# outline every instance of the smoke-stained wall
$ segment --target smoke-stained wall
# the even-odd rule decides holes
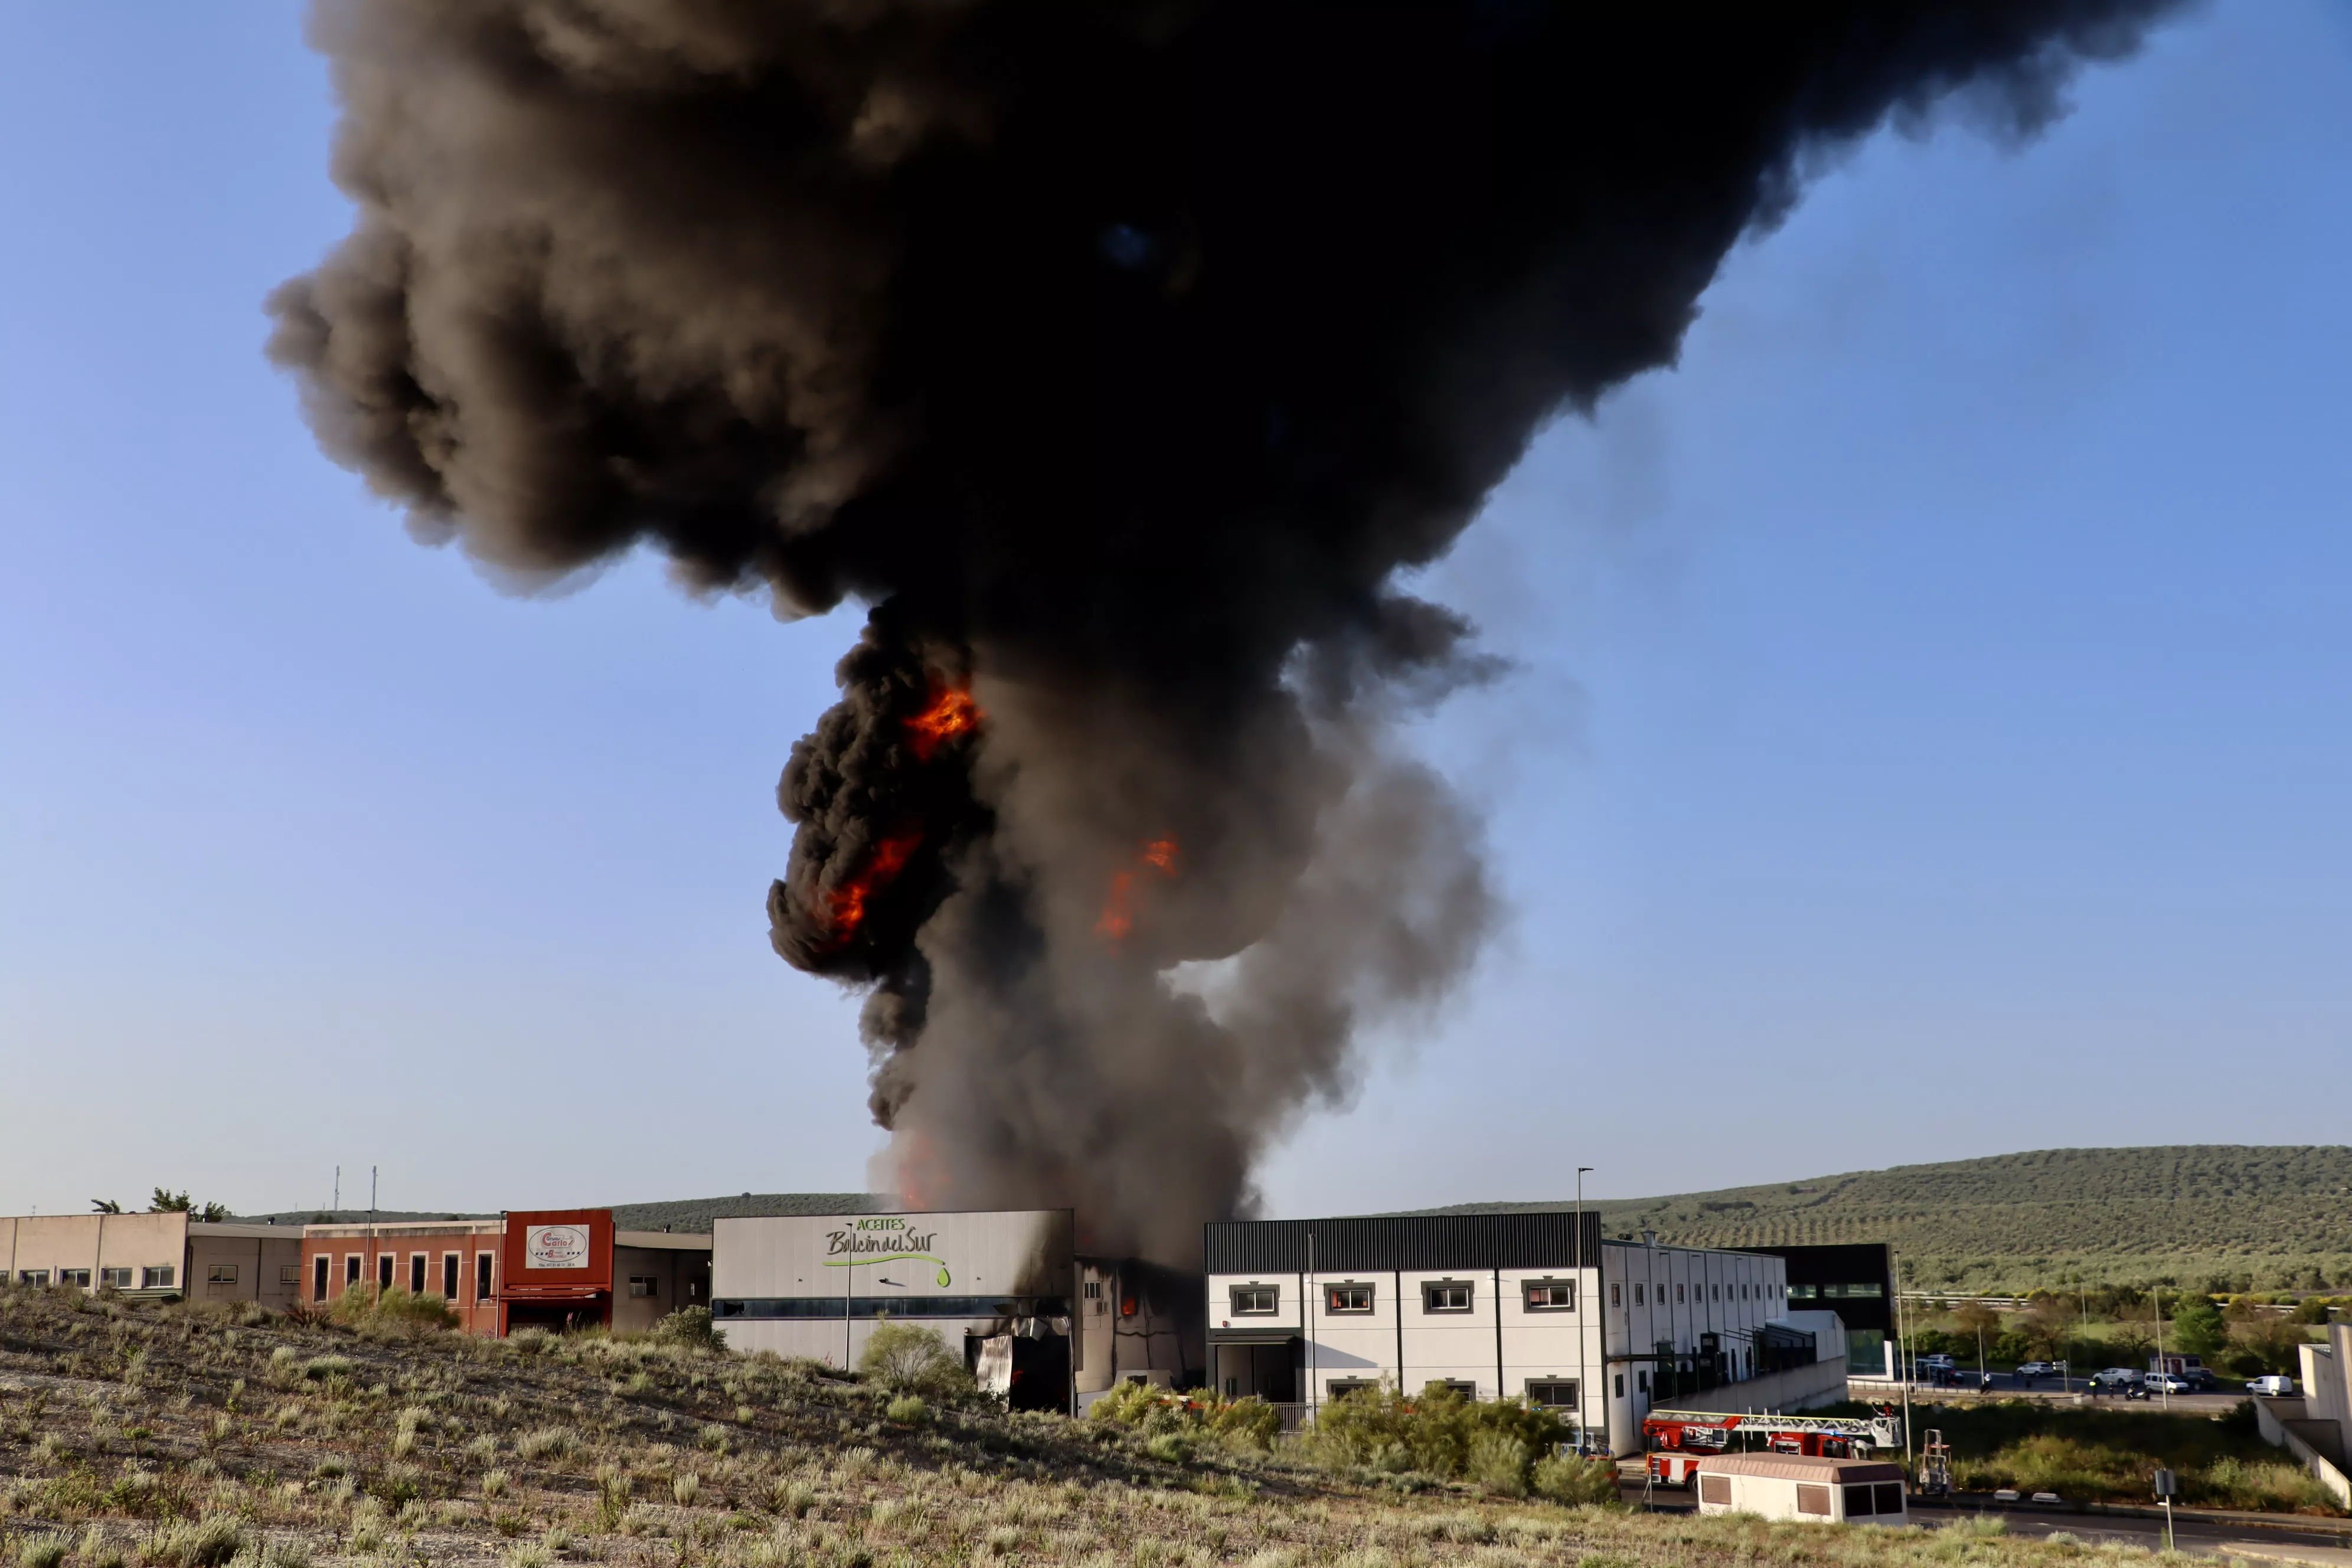
[[[767,905],[775,949],[799,968],[866,988],[874,1099],[911,1202],[1008,1207],[1084,1201],[1087,1247],[1192,1263],[1202,1218],[1248,1211],[1254,1162],[1306,1107],[1345,1100],[1366,1023],[1440,1005],[1496,920],[1473,813],[1388,736],[1395,715],[1497,671],[1460,616],[1404,592],[1399,576],[1442,555],[1543,421],[1668,363],[1727,247],[1787,211],[1813,153],[1956,95],[2012,132],[2040,123],[2078,61],[2131,50],[2157,0],[1824,0],[1798,6],[1580,6],[1525,0],[1066,0],[761,4],[740,0],[325,0],[311,23],[344,106],[332,165],[359,216],[334,254],[272,295],[271,355],[295,373],[320,441],[435,540],[525,587],[650,543],[692,592],[764,591],[785,616],[869,605],[836,705],[793,751],[778,795],[796,838]]]

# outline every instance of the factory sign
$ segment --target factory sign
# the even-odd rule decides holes
[[[590,1232],[586,1226],[571,1223],[531,1226],[525,1232],[525,1267],[533,1269],[577,1269],[588,1267],[590,1259]]]

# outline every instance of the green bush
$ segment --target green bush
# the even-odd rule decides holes
[[[921,1425],[929,1418],[929,1407],[920,1394],[908,1394],[892,1398],[886,1408],[886,1417],[893,1423],[905,1426]]]
[[[655,1342],[696,1350],[716,1350],[723,1347],[723,1342],[714,1326],[712,1313],[708,1307],[695,1306],[678,1310],[660,1319],[648,1332],[648,1338]]]
[[[859,1371],[865,1377],[893,1394],[919,1395],[946,1400],[968,1394],[974,1389],[971,1376],[935,1329],[885,1319],[877,1324],[859,1359]]]
[[[456,1312],[439,1297],[415,1295],[397,1286],[384,1290],[370,1286],[355,1286],[346,1289],[327,1310],[330,1321],[341,1326],[365,1332],[406,1337],[457,1328],[459,1321]]]
[[[1128,1381],[1108,1391],[1090,1407],[1089,1415],[1096,1422],[1135,1428],[1149,1439],[1166,1435],[1180,1435],[1233,1448],[1269,1450],[1281,1427],[1279,1411],[1257,1396],[1228,1400],[1204,1390],[1179,1391]]]
[[[1529,1480],[1534,1494],[1551,1501],[1570,1506],[1619,1502],[1620,1499],[1618,1469],[1613,1459],[1586,1458],[1571,1453],[1559,1453],[1538,1460],[1531,1467]]]
[[[1469,1479],[1492,1494],[1517,1498],[1527,1495],[1533,1456],[1525,1441],[1502,1432],[1490,1430],[1476,1433],[1469,1442],[1465,1467]]]
[[[1567,1430],[1551,1413],[1514,1401],[1477,1402],[1436,1383],[1410,1398],[1385,1383],[1377,1388],[1356,1390],[1321,1407],[1303,1443],[1309,1455],[1327,1465],[1394,1471],[1407,1468],[1453,1479],[1470,1473],[1473,1446],[1480,1436],[1491,1436],[1517,1443],[1526,1456],[1552,1453],[1567,1437]],[[1518,1473],[1524,1484],[1525,1460]],[[1500,1463],[1489,1453],[1488,1465]]]

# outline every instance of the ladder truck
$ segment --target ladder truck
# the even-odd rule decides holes
[[[1648,1477],[1654,1483],[1687,1487],[1705,1458],[1728,1451],[1759,1451],[1818,1457],[1866,1458],[1875,1450],[1901,1448],[1904,1441],[1902,1418],[1891,1405],[1878,1405],[1869,1416],[1821,1416],[1654,1410],[1643,1420]]]

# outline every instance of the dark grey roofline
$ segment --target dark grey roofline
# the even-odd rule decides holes
[[[1210,1274],[1323,1273],[1598,1267],[1601,1255],[1600,1216],[1588,1209],[1580,1249],[1573,1212],[1213,1222],[1204,1226],[1204,1271]]]

